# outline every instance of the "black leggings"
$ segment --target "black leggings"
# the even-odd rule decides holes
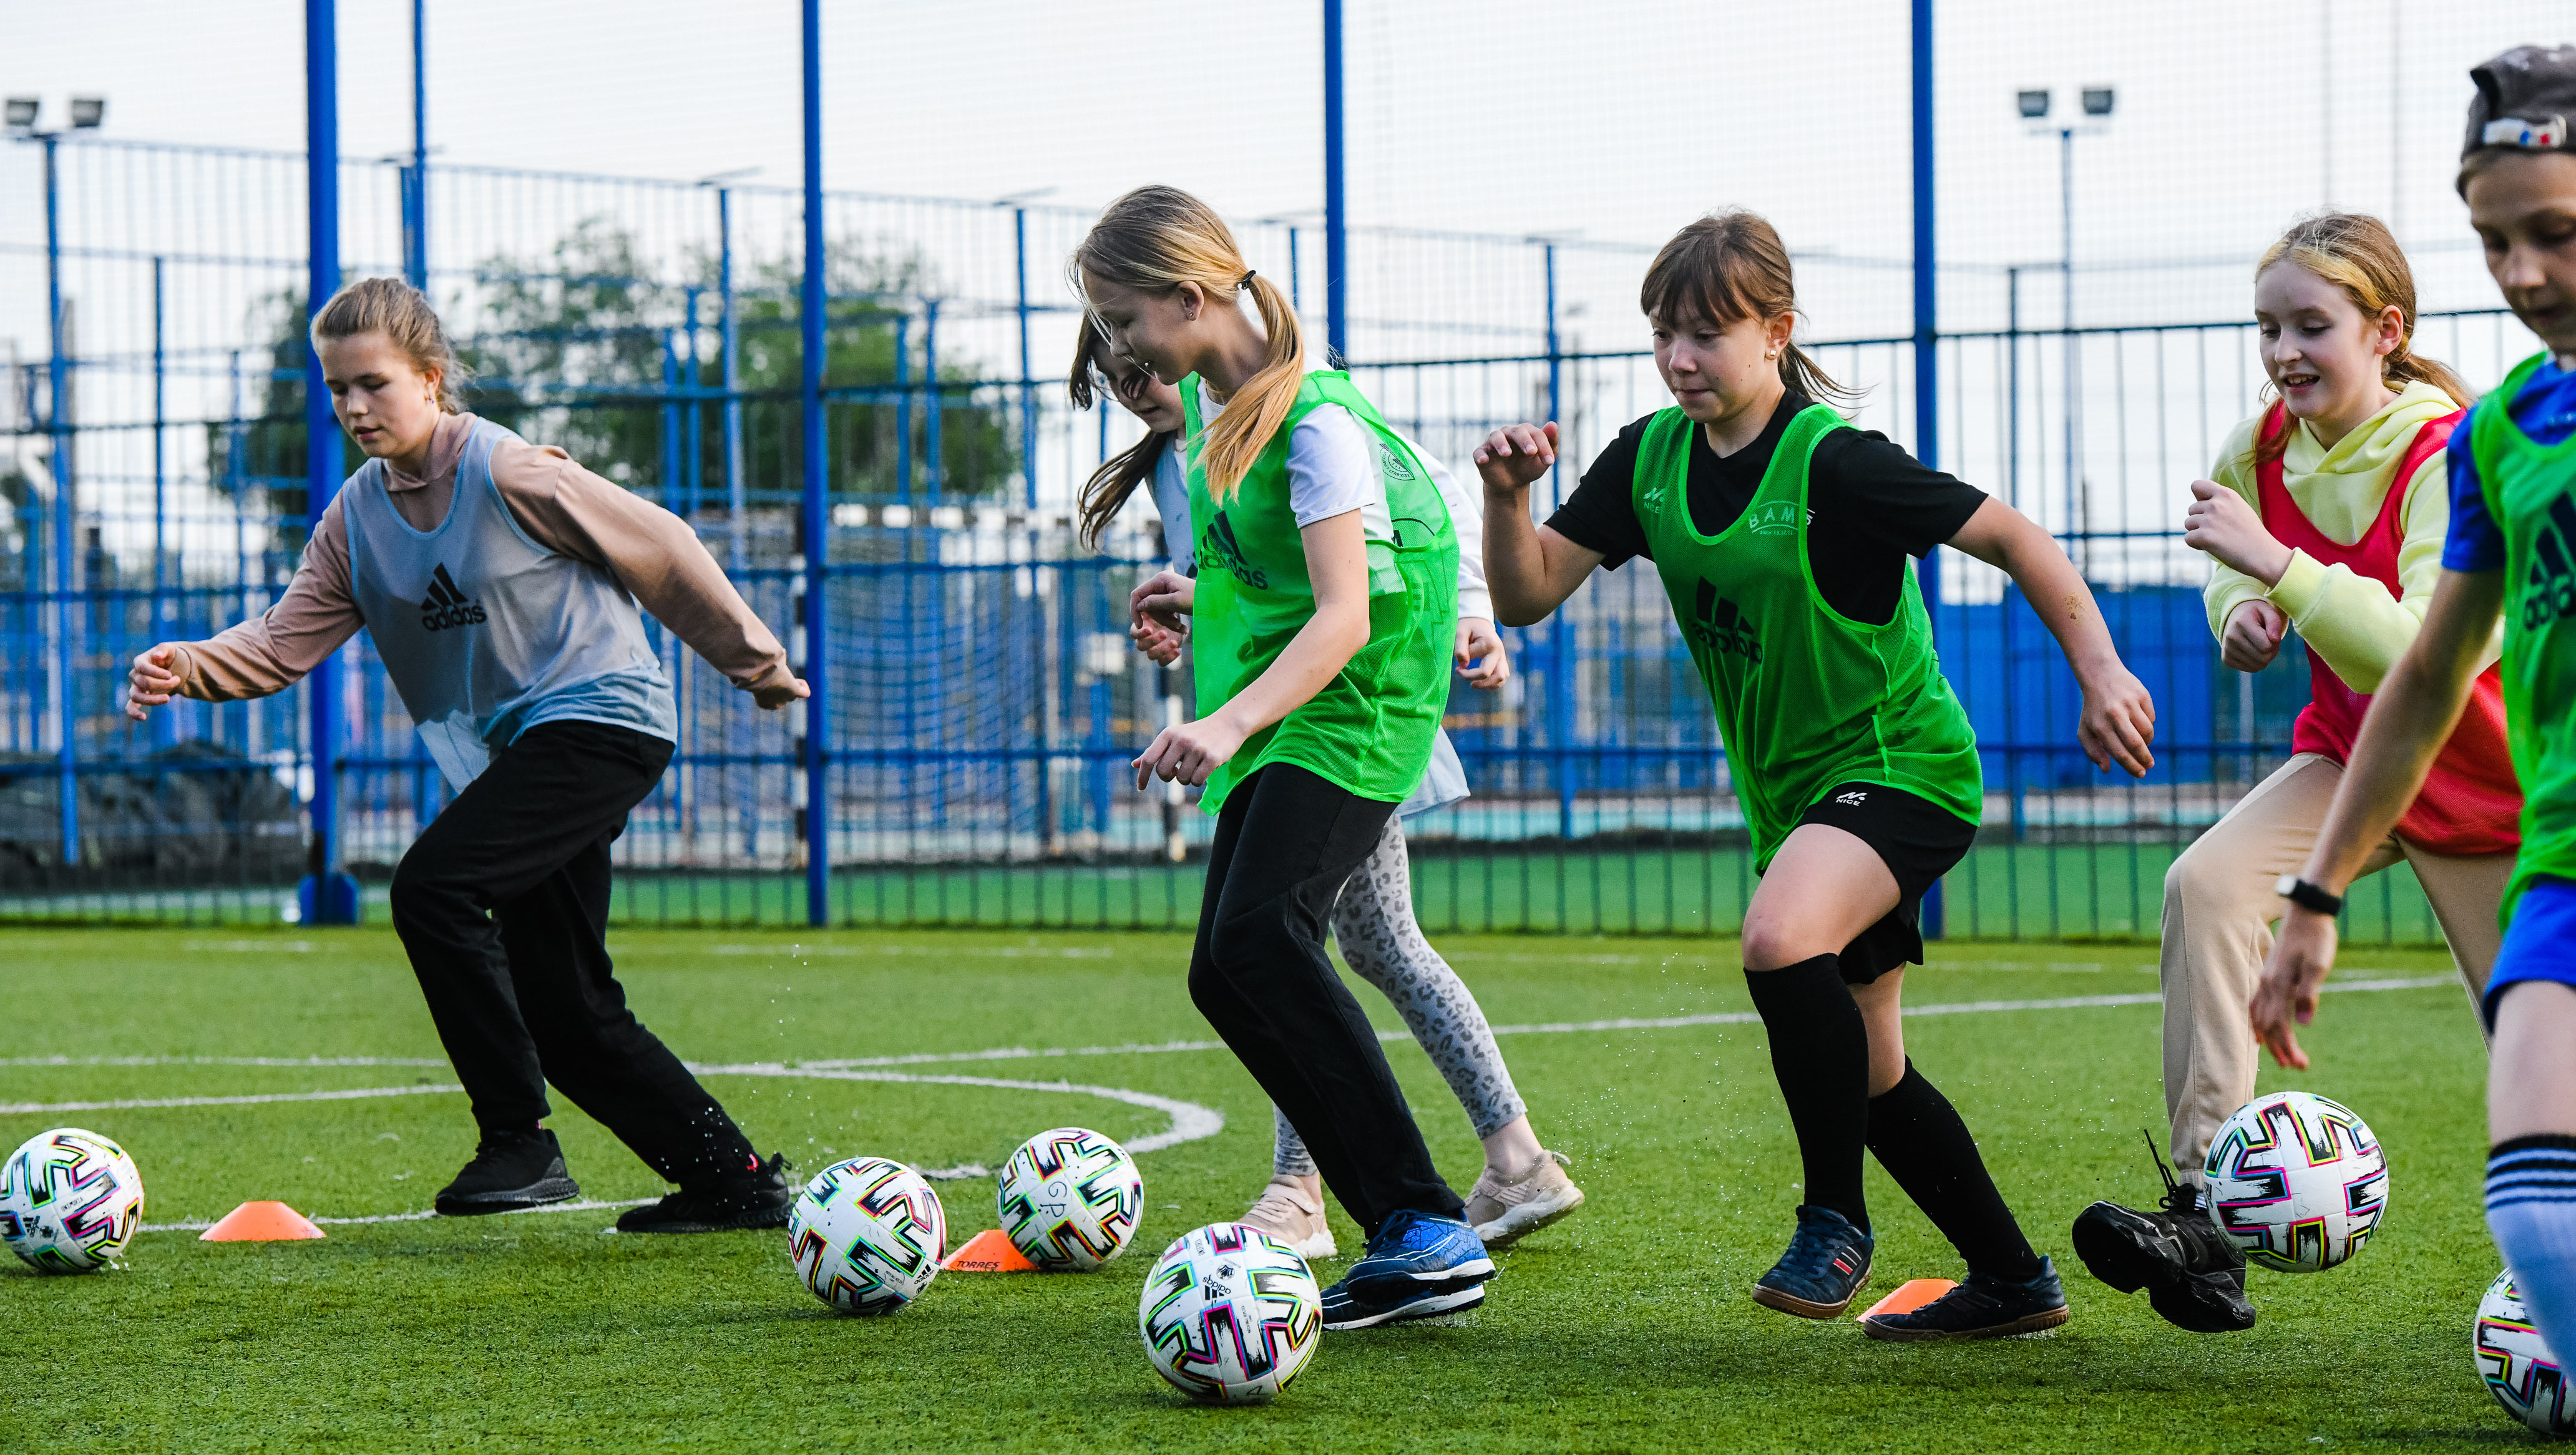
[[[403,856],[390,887],[392,915],[442,1040],[483,1131],[531,1130],[550,1112],[545,1087],[549,1081],[668,1180],[689,1185],[740,1172],[757,1159],[735,1123],[670,1050],[629,1011],[604,942],[611,887],[610,847],[632,808],[655,787],[673,751],[671,743],[620,726],[565,720],[533,727],[492,757],[489,767],[446,806]]]
[[[1298,1132],[1335,1197],[1368,1235],[1399,1209],[1457,1218],[1464,1206],[1438,1173],[1367,1018],[1326,955],[1324,942],[1328,917],[1347,878],[1375,849],[1394,804],[1357,797],[1302,767],[1273,762],[1238,784],[1218,815],[1189,979],[1193,1002]]]

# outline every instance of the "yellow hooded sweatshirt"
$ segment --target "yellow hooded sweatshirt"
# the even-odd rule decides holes
[[[2395,402],[2328,449],[2304,421],[2294,420],[2282,461],[2284,487],[2317,530],[2338,543],[2354,544],[2376,520],[2393,484],[2402,484],[2398,596],[2380,582],[2296,550],[2278,583],[2270,587],[2215,560],[2204,598],[2213,635],[2222,635],[2229,615],[2248,601],[2267,599],[2286,614],[2305,642],[2354,692],[2373,694],[2420,629],[2439,572],[2449,513],[2446,452],[2436,452],[2404,483],[2391,479],[2423,424],[2460,408],[2440,387],[2419,381],[2408,384]],[[2253,451],[2261,414],[2231,429],[2210,477],[2262,511]],[[2501,655],[2501,623],[2484,659],[2491,664]]]

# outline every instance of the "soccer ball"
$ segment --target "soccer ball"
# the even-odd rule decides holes
[[[887,1314],[918,1298],[933,1280],[945,1250],[945,1214],[936,1193],[916,1171],[886,1158],[860,1157],[839,1162],[812,1178],[791,1207],[788,1230],[791,1257],[806,1286],[819,1298],[845,1312],[864,1315]]]
[[[1186,1233],[1164,1251],[1145,1283],[1140,1305],[1140,1331],[1151,1361],[1166,1382],[1197,1399],[1220,1404],[1263,1403],[1287,1387],[1315,1353],[1321,1327],[1320,1292],[1303,1258],[1289,1244],[1251,1226],[1221,1222]]]
[[[0,1238],[23,1260],[45,1273],[82,1273],[121,1263],[120,1256],[139,1228],[144,1202],[144,1187],[136,1163],[115,1141],[79,1128],[59,1128],[38,1134],[20,1146],[0,1168]]]
[[[2571,1397],[2562,1364],[2544,1344],[2525,1307],[2508,1269],[2491,1282],[2482,1299],[2472,1331],[2471,1353],[2491,1395],[2515,1418],[2543,1436],[2576,1437],[2576,1397]]]
[[[2387,1207],[2390,1180],[2378,1139],[2354,1112],[2330,1100],[2303,1092],[2279,1092],[2260,1097],[2239,1110],[2216,1132],[2205,1163],[2212,1222],[2257,1265],[2283,1272],[2319,1272],[2355,1257],[2375,1232]]]
[[[1132,1158],[1114,1139],[1088,1129],[1070,1127],[1047,1130],[1028,1140],[1012,1155],[999,1177],[996,1204],[1000,1225],[1023,1256],[1044,1271],[1091,1271],[1121,1255],[1135,1234],[1141,1207],[1142,1181]]]

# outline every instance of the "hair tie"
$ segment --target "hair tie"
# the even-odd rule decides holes
[[[1238,288],[1249,286],[1255,277],[1257,270],[1247,269],[1238,283]]]

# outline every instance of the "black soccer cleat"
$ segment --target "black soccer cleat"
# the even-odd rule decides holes
[[[796,1192],[784,1178],[788,1167],[782,1154],[777,1154],[752,1169],[677,1190],[655,1203],[627,1210],[616,1222],[617,1232],[682,1234],[786,1227]]]
[[[1934,1301],[1910,1312],[1867,1316],[1861,1320],[1865,1334],[1874,1339],[1902,1341],[2003,1337],[2035,1333],[2065,1324],[2070,1316],[2062,1285],[2051,1259],[2041,1256],[2037,1276],[2019,1283],[1976,1272]]]
[[[2168,1188],[2157,1211],[2137,1210],[2097,1201],[2077,1217],[2072,1230],[2073,1246],[2093,1276],[2121,1293],[2147,1289],[2151,1307],[2171,1324],[2193,1333],[2239,1332],[2254,1327],[2258,1315],[2244,1293],[2246,1264],[2241,1250],[2209,1221],[2204,1190],[2176,1183],[2160,1157],[2156,1160]]]
[[[569,1176],[556,1136],[541,1128],[533,1134],[515,1131],[486,1132],[478,1143],[476,1155],[434,1200],[434,1211],[445,1216],[470,1216],[516,1211],[578,1198],[579,1187]]]

